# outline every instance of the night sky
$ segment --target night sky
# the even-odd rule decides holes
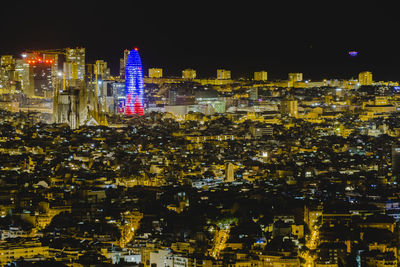
[[[317,4],[304,1],[294,4],[289,1],[217,1],[212,2],[202,1],[190,1],[158,4],[155,0],[150,4],[142,4],[138,1],[128,1],[108,0],[106,5],[101,1],[81,0],[82,1],[2,1],[0,32],[0,54],[18,54],[26,49],[44,49],[83,46],[87,49],[87,60],[105,59],[110,65],[112,74],[117,74],[122,50],[128,48],[139,47],[145,69],[152,67],[162,67],[167,76],[180,76],[180,71],[185,68],[196,68],[199,77],[216,77],[216,68],[224,68],[231,69],[233,78],[252,77],[253,72],[259,70],[268,70],[270,79],[286,78],[288,72],[303,72],[305,79],[338,78],[355,78],[360,71],[369,70],[373,72],[375,80],[400,80],[400,45],[398,41],[400,18],[394,6],[367,2],[359,3],[331,1],[321,1]],[[352,58],[347,53],[353,49],[359,52],[358,57]]]

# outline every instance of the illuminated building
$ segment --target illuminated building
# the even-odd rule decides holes
[[[3,66],[7,66],[12,64],[13,63],[13,59],[11,55],[3,55],[2,57],[1,55],[0,61],[0,65]]]
[[[178,88],[173,88],[169,90],[168,95],[168,104],[171,105],[191,105],[195,104],[195,96],[190,92],[184,90],[176,89]]]
[[[319,219],[318,218],[323,214],[321,206],[310,208],[312,207],[309,207],[305,206],[304,211],[304,221],[308,226],[311,229],[313,229],[316,224],[317,224]]]
[[[268,75],[269,74],[265,71],[261,71],[257,72],[254,72],[254,80],[257,81],[267,81]]]
[[[126,65],[127,59],[130,52],[129,50],[125,49],[123,53],[124,53],[124,57],[120,59],[120,77],[121,79],[125,79]]]
[[[66,79],[73,80],[84,80],[85,74],[85,48],[78,48],[74,49],[68,48],[66,50],[66,61],[64,64],[64,71],[66,78]]]
[[[113,112],[116,113],[123,113],[124,111],[124,104],[123,99],[125,99],[125,83],[121,82],[114,82],[112,83],[111,84],[111,88],[114,102],[113,106],[114,108]]]
[[[286,99],[283,99],[281,102],[281,113],[287,115],[291,116],[296,118],[298,115],[298,101],[293,98],[294,97],[290,97]]]
[[[141,59],[137,48],[131,50],[127,59],[125,79],[125,115],[131,115],[135,114],[142,115],[144,114],[144,104],[143,102],[144,92],[143,75]]]
[[[397,108],[389,102],[387,97],[383,96],[375,96],[375,100],[371,101],[363,102],[362,107],[366,112],[372,112],[378,114],[396,112]]]
[[[21,91],[26,94],[28,92],[30,85],[30,78],[29,73],[30,65],[23,59],[17,59],[16,62],[15,66],[15,70],[16,80],[20,82],[21,86]]]
[[[4,55],[0,57],[0,94],[6,93],[10,93],[15,91],[15,68],[14,61],[11,55]]]
[[[94,67],[94,73],[101,77],[102,80],[108,79],[110,76],[110,70],[107,66],[107,62],[106,62],[103,60],[96,60]]]
[[[258,99],[258,87],[253,87],[255,88],[250,88],[248,92],[249,94],[249,99],[255,101]]]
[[[18,71],[21,70],[20,75],[22,82],[26,82],[26,84],[23,84],[24,93],[29,97],[40,97],[51,98],[53,94],[53,65],[56,61],[52,58],[50,59],[43,54],[39,53],[33,53],[26,57],[25,62],[21,64],[22,65],[17,64]],[[27,63],[26,67],[24,64]]]
[[[272,136],[273,134],[273,127],[269,126],[271,125],[260,126],[256,126],[252,125],[249,129],[253,137],[257,138],[261,138],[261,137],[266,135],[268,136]],[[266,153],[265,155],[267,155]]]
[[[400,173],[400,147],[396,146],[395,146],[393,147],[392,148],[392,175],[399,177]]]
[[[170,91],[169,89],[168,96],[168,104],[171,105],[176,105],[177,101],[178,91],[173,89],[171,89]]]
[[[108,95],[112,96],[107,91],[107,87],[108,82],[104,81],[110,78],[110,70],[107,66],[107,62],[106,62],[102,60],[97,60],[93,66],[94,80],[93,79],[95,94],[93,98],[98,99],[93,102],[98,103],[98,107],[103,113],[106,109],[108,112],[108,106],[110,106],[110,102],[115,102],[109,98],[107,102],[107,97]],[[89,67],[87,71],[92,72]]]
[[[182,78],[185,79],[195,79],[196,77],[196,71],[192,69],[186,69],[182,71]]]
[[[217,72],[217,78],[218,80],[222,80],[231,79],[231,72],[230,70],[218,69]]]
[[[151,68],[148,70],[149,74],[148,73],[149,78],[162,78],[163,76],[163,70],[160,68]]]
[[[15,243],[17,244],[9,243],[11,244],[5,243],[0,245],[0,266],[4,266],[8,263],[16,260],[21,258],[28,259],[34,258],[40,255],[43,257],[49,257],[49,246],[42,246],[42,244],[38,242],[32,241],[22,243]]]
[[[288,80],[294,82],[299,82],[303,80],[303,73],[289,73],[288,76]]]
[[[17,77],[16,78],[21,84],[22,91],[29,97],[43,97],[49,99],[53,97],[53,92],[60,80],[60,73],[62,73],[62,65],[60,65],[65,56],[65,49],[52,49],[48,50],[32,50],[24,52],[21,59],[17,59],[15,68]]]
[[[212,108],[214,109],[215,113],[225,113],[226,109],[226,102],[224,101],[213,101],[215,102],[211,103]]]
[[[42,60],[31,64],[33,79],[33,95],[30,96],[37,96],[42,97],[51,98],[53,93],[52,74],[52,62],[54,61],[48,61],[46,62]]]
[[[233,182],[235,180],[234,177],[234,165],[230,162],[225,165],[225,181],[228,182]]]
[[[358,80],[360,85],[372,85],[373,81],[372,73],[368,71],[363,72],[359,73]]]

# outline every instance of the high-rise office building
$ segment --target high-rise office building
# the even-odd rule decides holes
[[[162,78],[163,76],[163,69],[159,68],[150,68],[148,71],[148,77],[151,78]]]
[[[62,64],[59,63],[64,60],[65,54],[64,49],[54,49],[50,50],[33,50],[22,53],[22,58],[16,60],[15,69],[17,78],[21,85],[22,90],[27,96],[31,97],[40,96],[38,97],[52,98],[54,90],[57,86],[61,82]]]
[[[231,79],[231,72],[230,70],[218,69],[217,70],[217,78],[218,80],[222,80]]]
[[[288,80],[294,82],[299,82],[303,80],[303,73],[289,73],[288,76]]]
[[[85,74],[85,48],[78,48],[74,49],[68,48],[66,50],[66,56],[64,66],[64,71],[66,79],[73,80],[84,80]]]
[[[16,79],[21,85],[21,90],[26,96],[30,88],[30,64],[24,59],[16,59],[15,69],[15,73]]]
[[[14,83],[15,79],[15,66],[14,61],[11,55],[4,55],[0,57],[0,91],[3,92],[11,92],[12,90],[11,88]]]
[[[109,81],[107,81],[110,77],[110,70],[107,66],[107,62],[103,60],[97,60],[93,66],[93,70],[90,70],[90,66],[87,70],[88,73],[92,72],[94,74],[94,78],[93,83],[94,81],[95,98],[97,98],[96,102],[98,102],[98,107],[99,111],[104,112],[109,111],[108,107],[114,102],[112,98],[111,99],[112,93],[107,91],[111,91],[111,86],[109,86]]]
[[[107,64],[108,63],[103,60],[96,60],[94,67],[94,74],[99,76],[102,80],[105,80],[110,78],[110,70],[107,65]]]
[[[359,73],[358,80],[360,85],[372,85],[373,81],[373,79],[372,72],[366,71]]]
[[[257,72],[254,72],[254,80],[257,81],[267,81],[268,75],[269,74],[265,71],[261,71]]]
[[[130,51],[130,50],[125,49],[123,52],[123,58],[120,59],[120,77],[121,79],[125,79],[126,65],[127,59],[129,55]]]
[[[144,94],[143,73],[141,60],[137,47],[136,49],[131,50],[127,59],[125,79],[125,114],[128,115],[134,115],[132,114],[143,115],[144,113]]]
[[[37,97],[52,98],[53,94],[54,84],[55,70],[53,65],[56,63],[54,57],[50,57],[45,54],[35,51],[36,52],[27,53],[25,57],[21,60],[16,60],[16,74],[17,78],[21,83],[21,87],[25,95],[29,97]]]
[[[185,79],[195,79],[196,77],[196,71],[192,69],[186,69],[182,71],[182,78]]]
[[[48,62],[41,60],[43,61],[38,61],[34,63],[31,63],[32,72],[31,73],[33,77],[33,93],[30,97],[39,97],[52,98],[53,94],[52,70],[52,64],[50,61],[46,61]]]

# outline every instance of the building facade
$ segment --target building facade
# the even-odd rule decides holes
[[[84,80],[85,74],[85,48],[78,48],[74,49],[68,48],[66,50],[66,60],[64,64],[64,72],[66,76],[67,79],[72,80]]]
[[[185,79],[195,79],[196,77],[196,71],[192,69],[186,69],[182,71],[182,78]]]
[[[373,79],[372,72],[366,71],[359,73],[358,80],[360,85],[372,85],[373,81]]]
[[[288,80],[294,82],[299,82],[303,80],[303,73],[289,73],[288,76]]]
[[[257,81],[267,81],[268,75],[269,74],[265,71],[261,71],[257,72],[254,72],[254,80]]]
[[[149,78],[162,78],[163,76],[163,69],[161,68],[151,68],[148,70],[148,74]]]
[[[218,69],[217,72],[217,78],[218,80],[222,80],[231,79],[231,72],[230,70]]]

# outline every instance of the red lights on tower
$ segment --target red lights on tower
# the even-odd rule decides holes
[[[42,63],[49,64],[53,64],[54,62],[55,61],[51,59],[49,60],[44,60],[40,58],[32,58],[26,61],[28,62],[26,63],[31,64]]]
[[[138,47],[134,47],[134,50],[137,51],[140,49]]]

